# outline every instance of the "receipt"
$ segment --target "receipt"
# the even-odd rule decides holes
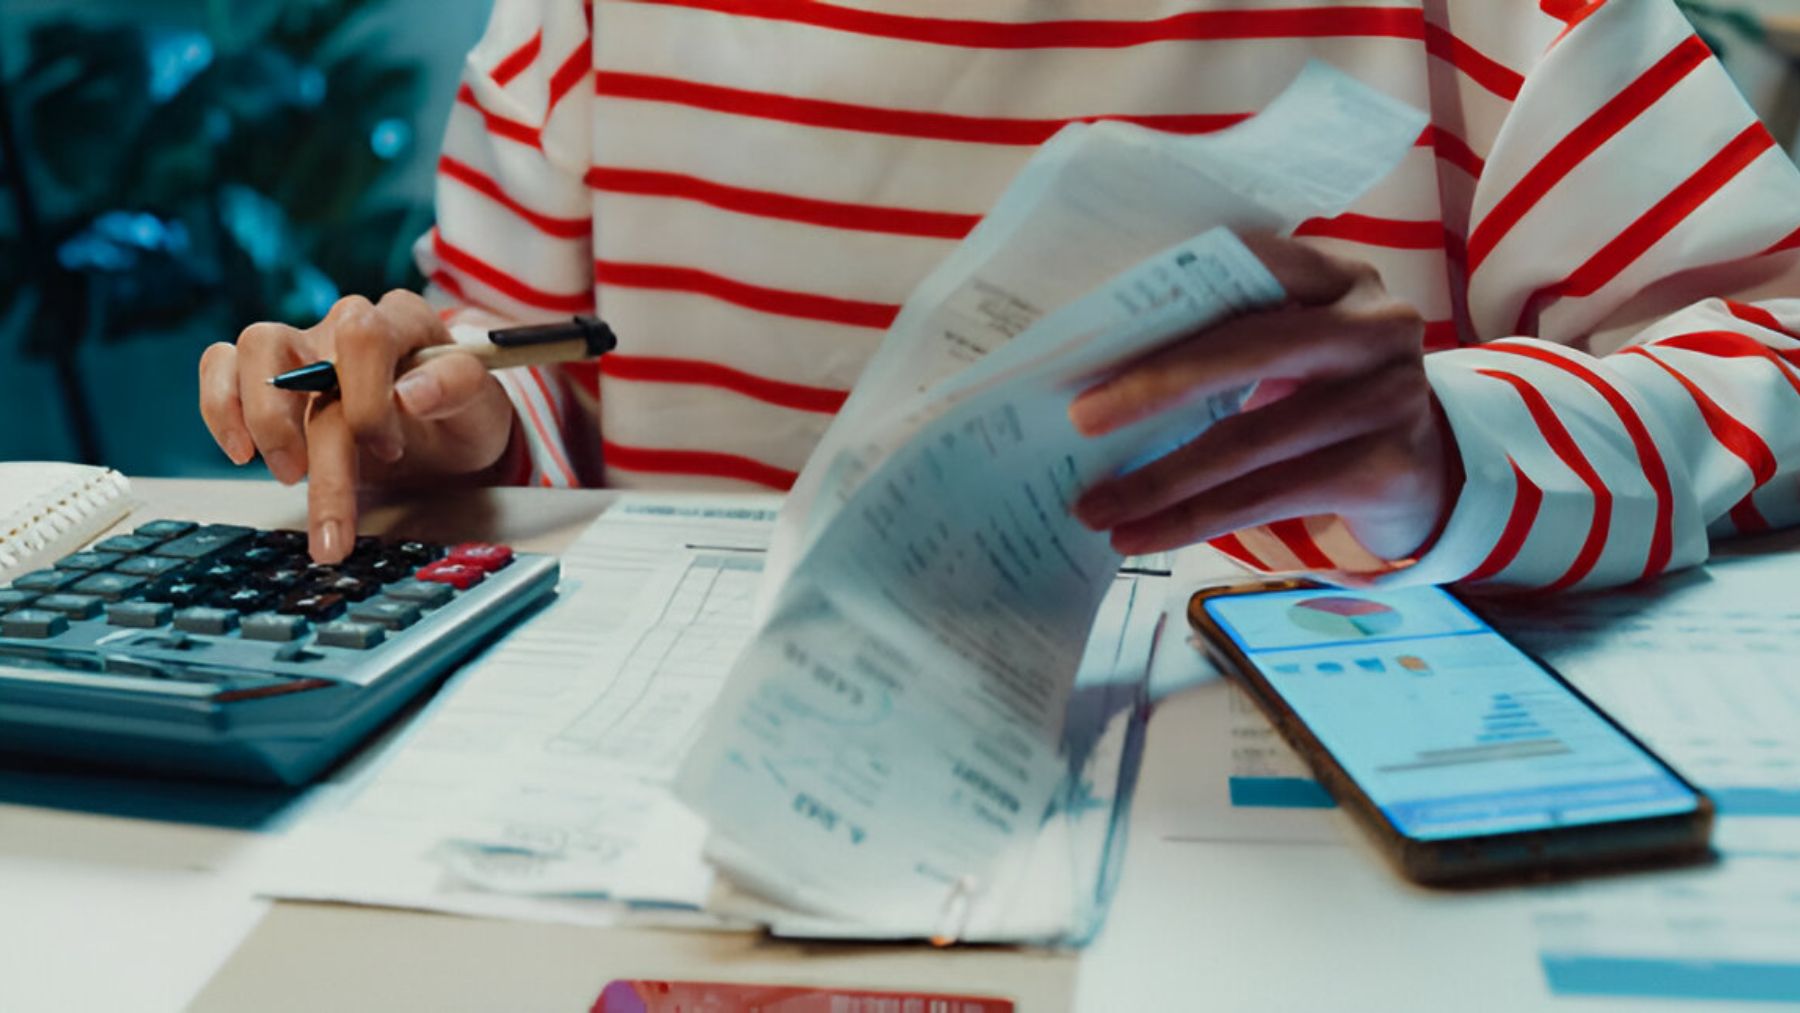
[[[1059,747],[1083,643],[1121,562],[1105,537],[1075,522],[1069,509],[1083,488],[1165,454],[1240,407],[1246,390],[1203,398],[1100,438],[1081,437],[1067,418],[1072,397],[1108,370],[1184,335],[1284,298],[1280,285],[1226,226],[1280,229],[1340,209],[1399,162],[1424,125],[1420,114],[1315,65],[1255,123],[1205,139],[1180,139],[1114,123],[1069,129],[1049,142],[975,233],[908,301],[876,360],[796,487],[766,566],[761,627],[736,665],[676,783],[676,793],[709,823],[708,853],[738,885],[802,912],[855,921],[883,934],[958,934],[970,911],[1001,911],[1021,880],[1072,760]],[[991,915],[985,937],[1003,937]]]
[[[808,551],[778,596],[775,611],[737,665],[677,788],[714,830],[759,858],[770,889],[798,907],[867,920],[871,911],[904,924],[931,926],[951,891],[979,891],[1006,853],[1028,849],[1063,770],[1057,750],[1071,680],[1096,609],[1120,562],[1104,535],[1084,529],[1069,513],[1078,492],[1102,476],[1173,448],[1237,407],[1236,395],[1213,398],[1096,440],[1079,437],[1067,417],[1068,400],[1093,371],[1237,312],[1279,300],[1282,289],[1232,234],[1219,229],[1166,251],[1042,322],[1035,332],[955,379],[906,436],[872,440],[857,451],[869,473]]]
[[[1154,253],[1215,227],[1287,233],[1307,218],[1340,213],[1410,151],[1425,122],[1421,113],[1319,63],[1312,63],[1258,116],[1223,132],[1182,138],[1121,122],[1071,125],[1058,133],[1034,155],[973,232],[913,292],[789,494],[767,558],[762,612],[810,539],[816,536],[862,475],[841,453],[934,395],[929,389],[1030,329],[1038,320]]]

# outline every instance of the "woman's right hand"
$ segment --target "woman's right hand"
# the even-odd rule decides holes
[[[200,405],[203,418],[219,446],[235,464],[245,465],[259,452],[275,478],[288,485],[307,478],[310,548],[315,561],[334,564],[350,552],[356,532],[356,489],[361,481],[407,482],[474,477],[505,465],[515,449],[514,413],[500,384],[473,355],[445,355],[396,377],[397,363],[412,351],[453,340],[438,313],[417,294],[397,289],[373,304],[359,296],[344,297],[319,324],[303,330],[276,323],[256,323],[242,332],[235,345],[221,342],[209,347],[200,360]],[[271,376],[321,359],[334,362],[341,390],[334,396],[282,391],[265,383]]]

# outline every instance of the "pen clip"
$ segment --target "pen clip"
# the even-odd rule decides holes
[[[592,316],[578,315],[565,322],[519,326],[493,330],[488,333],[489,342],[500,348],[517,348],[579,340],[585,341],[589,357],[600,356],[617,346],[617,337],[607,324]]]
[[[937,947],[947,947],[955,944],[966,935],[973,912],[974,902],[980,891],[980,880],[972,874],[959,877],[952,885],[940,911],[937,925],[930,938],[930,943]]]

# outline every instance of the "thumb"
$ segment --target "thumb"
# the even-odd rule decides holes
[[[478,359],[468,354],[452,354],[433,358],[402,375],[395,383],[395,394],[403,411],[421,421],[443,420],[457,415],[482,402],[493,379]]]

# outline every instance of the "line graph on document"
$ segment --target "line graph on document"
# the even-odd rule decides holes
[[[663,781],[675,769],[751,634],[751,617],[763,560],[758,556],[699,553],[689,557],[654,619],[640,629],[606,689],[546,745],[553,754],[575,754],[639,769],[646,778]]]

